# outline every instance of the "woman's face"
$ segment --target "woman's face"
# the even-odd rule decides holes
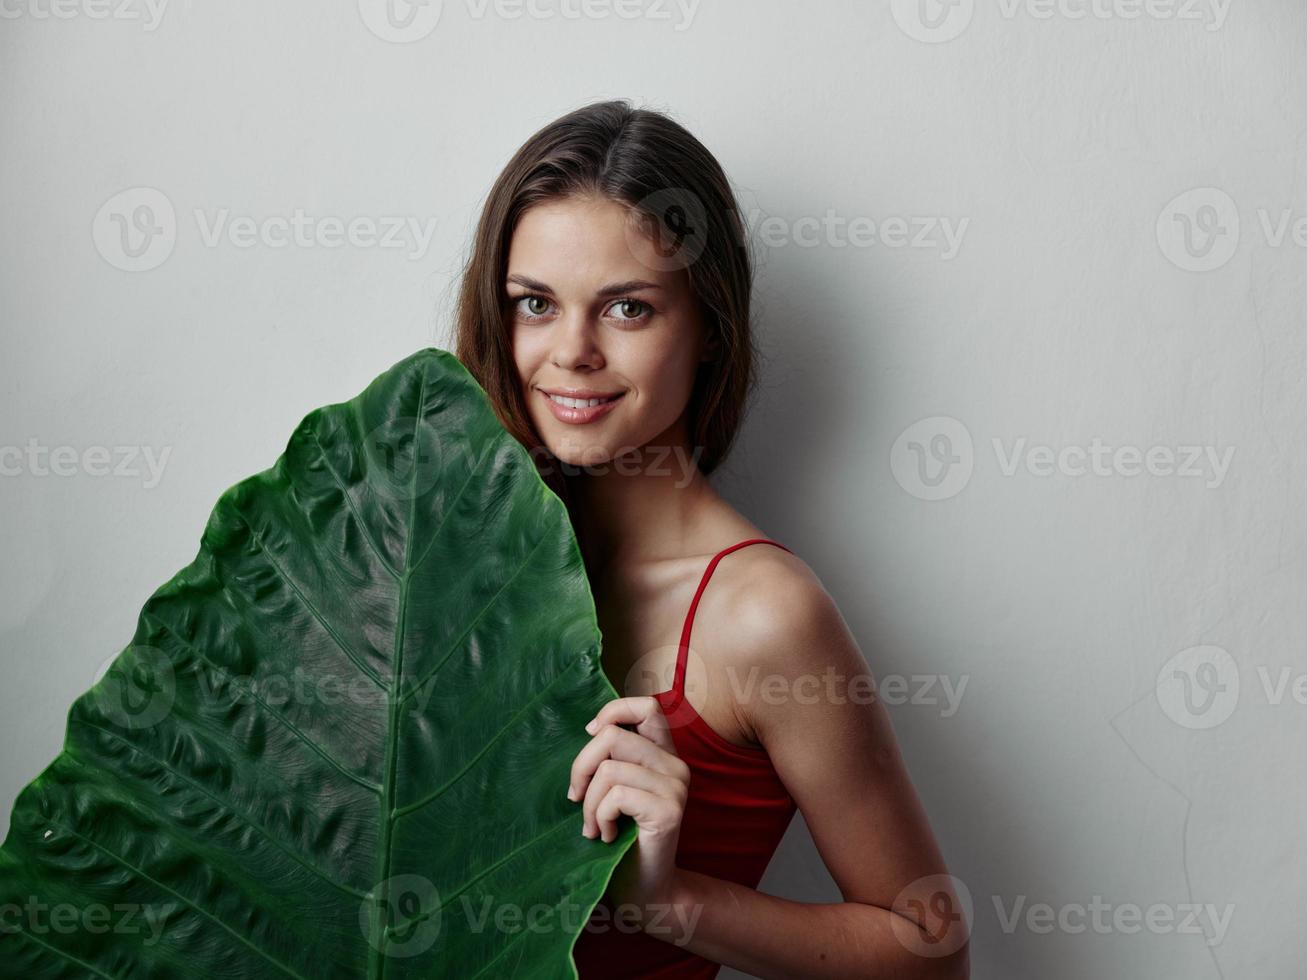
[[[510,244],[505,287],[509,297],[507,319],[516,367],[530,417],[549,451],[562,462],[583,466],[605,463],[642,446],[686,446],[685,416],[697,366],[706,349],[702,321],[685,269],[670,269],[629,208],[606,198],[572,196],[535,205],[521,216]],[[584,393],[586,408],[573,401],[561,405],[547,394]],[[600,407],[587,407],[593,398],[613,399]]]

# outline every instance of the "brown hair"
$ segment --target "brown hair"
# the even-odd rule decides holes
[[[715,342],[716,358],[699,364],[690,400],[689,436],[703,474],[711,473],[726,456],[740,426],[758,371],[749,323],[753,264],[734,195],[721,166],[704,145],[679,124],[658,111],[632,108],[625,99],[594,103],[565,114],[537,131],[518,149],[497,178],[482,209],[469,259],[464,269],[456,307],[456,356],[485,390],[503,426],[538,459],[542,442],[526,411],[506,325],[508,299],[504,284],[512,232],[527,209],[544,201],[579,194],[597,194],[630,207],[659,236],[676,234],[693,293],[698,298],[710,346]],[[690,235],[699,234],[691,249],[684,249],[687,212]],[[563,480],[546,477],[551,487],[562,494]]]

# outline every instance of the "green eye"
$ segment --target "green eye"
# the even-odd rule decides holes
[[[538,296],[530,296],[525,298],[528,305],[528,312],[535,316],[543,315],[548,309],[548,302],[544,297]],[[536,307],[539,303],[539,308]]]
[[[648,311],[648,305],[642,301],[628,298],[616,302],[612,309],[618,311],[618,319],[638,320]]]

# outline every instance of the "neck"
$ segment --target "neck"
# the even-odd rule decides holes
[[[685,441],[657,439],[642,448],[566,477],[572,521],[588,572],[592,577],[607,569],[646,560],[679,556],[693,551],[698,521],[719,497],[688,448]]]

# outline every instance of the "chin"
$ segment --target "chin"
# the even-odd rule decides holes
[[[615,454],[605,441],[591,442],[574,438],[569,440],[559,441],[552,438],[546,438],[546,448],[558,461],[571,467],[591,467],[611,463]]]

